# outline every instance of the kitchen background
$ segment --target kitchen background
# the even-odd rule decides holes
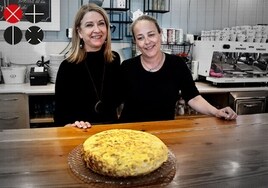
[[[30,82],[30,84],[0,84],[0,98],[5,99],[0,101],[0,106],[7,106],[4,111],[0,109],[0,120],[1,128],[21,128],[53,126],[54,98],[54,85],[45,83],[46,87],[32,87],[34,81],[40,85],[40,80],[47,77],[37,71],[39,75],[38,79],[29,79],[29,69],[35,65],[43,56],[45,61],[50,60],[50,73],[50,81],[55,80],[56,72],[64,54],[68,51],[71,39],[66,36],[66,29],[72,27],[74,17],[81,4],[88,3],[88,0],[35,0],[41,3],[46,1],[52,3],[52,23],[36,23],[44,32],[44,38],[42,42],[36,45],[32,45],[27,42],[25,38],[25,31],[29,26],[36,25],[26,21],[21,21],[14,25],[23,30],[23,36],[22,41],[15,45],[11,45],[6,42],[3,36],[5,29],[13,24],[5,22],[2,17],[3,5],[7,2],[25,2],[30,4],[34,0],[0,0],[0,57],[7,57],[8,61],[12,63],[12,71],[19,66],[16,70],[22,67],[27,67],[26,82]],[[134,47],[129,29],[133,12],[138,10],[145,11],[157,18],[159,23],[162,28],[170,28],[181,29],[183,33],[197,36],[201,36],[202,31],[219,30],[236,26],[243,26],[268,25],[268,0],[122,0],[130,3],[127,8],[116,9],[114,6],[110,7],[111,3],[117,4],[118,0],[104,0],[103,6],[111,16],[111,24],[117,27],[112,34],[113,39],[112,44],[113,50],[118,51],[123,60],[125,57],[124,49],[130,49]],[[228,89],[224,88],[216,88],[202,82],[196,82],[198,88],[203,97],[207,99],[210,103],[219,108],[229,105],[236,109],[238,114],[246,114],[267,112],[268,106],[268,96],[267,91],[263,92],[263,87],[242,87],[238,88],[232,87]],[[210,63],[207,59],[213,56],[211,48],[201,46],[192,51],[194,61],[191,62],[193,78],[197,77],[197,70],[204,70],[207,74],[210,67]],[[187,115],[200,115],[184,103],[184,100],[179,100],[176,107],[176,117]],[[181,44],[173,44],[163,45],[163,48],[172,49],[179,47],[185,47],[194,46],[184,42]],[[152,7],[158,6],[157,2],[165,3],[165,10],[152,11]],[[18,81],[17,71],[14,78],[14,72],[9,72],[6,77]],[[268,43],[264,44],[255,42],[253,45],[262,46],[255,49],[267,49]],[[267,75],[250,79],[259,80],[267,83]],[[206,41],[195,41],[195,48],[198,44],[207,45]],[[198,48],[202,58],[195,57]],[[244,85],[244,78],[237,78],[233,80],[242,80]],[[220,46],[221,41],[217,41],[215,46]],[[234,45],[241,45],[239,42],[234,42]],[[19,81],[24,81],[24,74]],[[123,15],[121,21],[118,15]],[[253,100],[251,91],[258,91],[253,93]],[[7,72],[10,67],[5,67]],[[4,67],[0,67],[3,73]],[[171,6],[166,6],[169,2]],[[143,6],[148,4],[153,6]],[[6,108],[11,110],[6,112]],[[242,45],[249,44],[245,42]]]
[[[202,30],[222,29],[228,27],[247,25],[268,24],[268,0],[170,0],[169,12],[163,13],[149,13],[156,17],[163,28],[173,28],[182,29],[184,34],[200,35]],[[11,63],[18,64],[34,64],[44,56],[45,60],[49,60],[49,54],[54,54],[65,53],[68,49],[70,39],[66,37],[66,29],[72,27],[74,17],[81,4],[89,2],[86,0],[52,0],[60,2],[60,7],[56,7],[59,12],[60,26],[59,24],[60,31],[50,31],[44,30],[44,39],[40,44],[32,45],[27,42],[23,37],[22,42],[15,45],[10,45],[4,40],[3,35],[6,25],[3,24],[3,21],[0,22],[0,49],[3,57],[7,57]],[[122,48],[131,46],[131,37],[128,32],[124,28],[122,35],[122,39],[118,40],[113,40],[113,49],[119,52],[124,59]],[[132,13],[138,9],[143,10],[145,0],[130,0],[130,10],[124,12],[128,19],[132,17]],[[104,0],[103,7],[109,7],[110,0]],[[125,28],[129,27],[129,23],[123,23],[120,27]],[[4,10],[2,6],[0,10]]]

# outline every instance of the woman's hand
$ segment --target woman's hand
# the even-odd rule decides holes
[[[84,129],[91,128],[92,125],[88,122],[80,121],[76,121],[72,124],[68,124],[67,126],[78,127],[76,128]]]
[[[212,115],[219,118],[223,118],[227,120],[232,120],[237,118],[237,114],[229,107],[221,108],[223,109],[218,109],[213,106],[209,103],[200,95],[199,95],[195,97],[188,102],[189,106],[191,107],[198,112],[203,114]]]
[[[216,112],[215,116],[219,118],[223,118],[227,120],[232,120],[237,118],[237,114],[229,107],[225,107],[225,108],[220,109]]]

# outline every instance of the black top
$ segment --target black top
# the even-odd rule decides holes
[[[103,51],[101,50],[97,52],[88,52],[86,60],[78,64],[74,63],[70,63],[65,60],[60,65],[57,75],[55,87],[55,108],[54,119],[55,125],[63,125],[77,121],[87,121],[91,123],[113,123],[117,118],[116,109],[119,104],[119,91],[120,73],[119,75],[120,67],[120,57],[117,52],[113,52],[115,56],[113,63],[105,63],[105,70],[104,83],[103,80],[104,60]],[[99,96],[102,102],[99,114],[95,110],[95,106],[99,99],[95,91],[92,80],[94,81],[98,95],[100,95],[101,86],[103,81],[103,89],[102,96]],[[87,64],[89,71],[88,72],[85,64]],[[91,80],[89,73],[93,76]]]
[[[154,121],[159,120],[167,120],[174,119],[175,115],[175,106],[179,96],[179,91],[181,91],[181,95],[186,102],[198,95],[199,93],[192,78],[192,76],[185,62],[179,57],[174,55],[166,54],[165,61],[161,69],[156,72],[148,72],[143,67],[140,60],[140,55],[131,59],[123,61],[121,66],[122,70],[122,77],[124,93],[124,107],[120,118],[120,122]]]

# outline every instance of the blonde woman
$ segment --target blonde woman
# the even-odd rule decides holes
[[[111,50],[111,39],[109,19],[104,9],[94,4],[90,3],[81,7],[77,13],[74,22],[72,38],[72,46],[69,55],[60,65],[57,75],[55,87],[55,106],[54,121],[56,126],[61,126],[67,124],[81,128],[87,128],[96,123],[112,123],[117,120],[116,109],[119,103],[118,93],[119,91],[119,79],[120,57],[118,53]]]
[[[229,106],[219,110],[207,102],[199,93],[192,78],[191,74],[185,62],[180,57],[162,52],[161,49],[161,30],[157,22],[153,17],[146,15],[142,15],[135,20],[132,24],[132,35],[141,55],[135,57],[127,60],[123,61],[121,66],[123,75],[122,77],[124,94],[124,107],[120,117],[121,122],[153,121],[160,120],[167,120],[174,119],[175,115],[175,105],[179,98],[179,92],[181,91],[182,96],[191,107],[200,113],[214,116],[228,120],[236,119],[237,115]]]

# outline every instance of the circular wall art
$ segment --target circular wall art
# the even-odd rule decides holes
[[[12,23],[16,23],[20,21],[23,15],[23,12],[21,8],[16,4],[10,4],[9,6],[5,7],[4,11],[3,12],[4,18],[7,22]]]
[[[11,26],[7,28],[4,32],[4,38],[6,42],[12,45],[14,45],[20,42],[22,38],[22,32],[18,27],[14,26]]]
[[[31,26],[33,27],[29,27],[26,31],[25,33],[25,37],[27,41],[27,42],[33,45],[40,44],[38,43],[42,42],[44,35],[43,30],[39,27],[35,26]]]
[[[29,6],[24,14],[27,20],[32,23],[36,23],[40,22],[43,18],[44,16],[44,12],[43,8],[39,5],[34,5],[36,4]]]

